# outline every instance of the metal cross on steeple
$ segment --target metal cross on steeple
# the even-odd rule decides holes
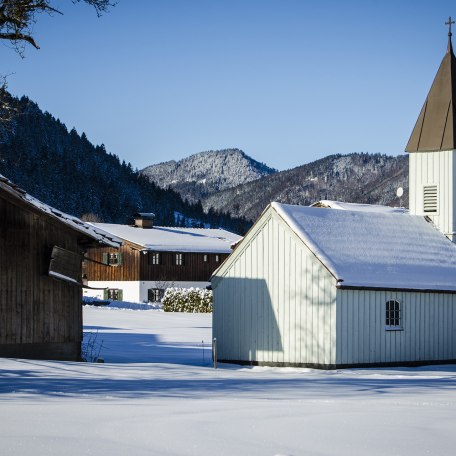
[[[448,36],[452,37],[451,26],[453,24],[455,24],[455,21],[452,21],[452,19],[450,15],[448,21],[449,22],[444,22],[446,23],[444,24],[449,26],[449,31]]]

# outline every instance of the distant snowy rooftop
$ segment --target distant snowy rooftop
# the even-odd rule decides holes
[[[117,248],[122,244],[122,241],[118,238],[97,228],[90,224],[84,222],[78,218],[60,211],[40,201],[27,193],[4,176],[0,174],[0,189],[7,193],[15,199],[42,212],[74,229],[102,244]]]
[[[341,210],[336,210],[272,203],[273,207],[338,280],[340,286],[429,290],[456,291],[456,245],[451,242],[423,217],[397,213]]]
[[[145,229],[127,225],[95,223],[94,226],[110,233],[120,238],[140,246],[147,250],[160,251],[194,252],[219,253],[230,253],[232,244],[238,241],[242,237],[228,231],[220,229],[207,229],[191,228],[169,227],[156,227]]]
[[[404,213],[408,212],[407,209],[400,207],[393,207],[381,205],[362,204],[356,203],[349,203],[337,201],[327,200],[321,200],[311,205],[311,207],[325,208],[329,208],[333,209],[355,211],[370,212],[393,213]]]

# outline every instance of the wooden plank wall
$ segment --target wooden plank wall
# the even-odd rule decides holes
[[[207,253],[208,257],[208,262],[203,262],[203,253],[184,253],[184,265],[175,265],[175,252],[160,252],[161,258],[161,264],[157,265],[151,264],[151,253],[142,254],[139,250],[131,248],[129,245],[123,245],[119,251],[122,255],[122,264],[115,266],[107,266],[103,264],[103,253],[114,253],[118,251],[111,248],[103,248],[89,249],[86,257],[97,262],[87,261],[84,271],[89,281],[199,281],[201,282],[208,281],[215,270],[229,254],[219,254],[219,262],[216,262],[215,254],[211,253]]]
[[[141,251],[132,248],[128,245],[123,245],[120,249],[108,248],[96,248],[88,249],[86,256],[89,260],[95,261],[85,261],[84,271],[89,281],[138,281],[140,276],[139,271],[140,259]],[[122,253],[122,264],[114,266],[108,266],[103,263],[103,253]]]
[[[207,253],[208,262],[204,262],[203,259],[204,254],[200,253],[184,253],[184,265],[175,265],[175,256],[176,252],[160,252],[161,256],[161,265],[155,265],[151,264],[150,259],[151,254],[141,255],[141,268],[140,281],[166,280],[179,281],[191,281],[208,282],[212,274],[228,256],[228,254],[219,254],[219,262],[216,262],[216,256],[212,253]]]
[[[78,252],[78,242],[77,235],[62,224],[47,217],[33,212],[6,199],[0,198],[0,353],[11,356],[18,351],[18,355],[30,353],[30,357],[44,357],[74,359],[79,358],[82,327],[81,289],[65,282],[50,278],[47,274],[50,256],[50,246],[57,245],[74,252]],[[55,345],[55,353],[51,347]]]

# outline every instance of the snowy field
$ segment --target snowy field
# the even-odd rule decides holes
[[[85,330],[98,334],[97,339],[103,343],[100,355],[105,359],[105,364],[0,359],[0,455],[57,455],[61,456],[84,455],[134,456],[149,455],[271,455],[456,455],[456,366],[385,369],[356,369],[337,371],[279,368],[249,368],[231,365],[219,365],[214,371],[210,361],[211,315],[168,314],[155,310],[132,310],[84,307]]]

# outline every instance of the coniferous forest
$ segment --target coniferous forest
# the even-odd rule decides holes
[[[167,226],[183,225],[198,227],[204,226],[221,227],[241,234],[245,233],[251,223],[242,218],[234,218],[226,213],[215,211],[204,212],[200,202],[192,203],[183,200],[179,194],[173,190],[160,188],[133,169],[131,164],[120,160],[118,156],[107,152],[103,145],[93,146],[84,133],[80,134],[73,128],[70,132],[65,125],[48,113],[43,113],[37,104],[24,97],[20,99],[11,98],[16,111],[16,117],[7,125],[2,125],[0,133],[0,173],[35,197],[50,205],[70,214],[107,223],[130,223],[135,212],[155,212],[157,224]]]

